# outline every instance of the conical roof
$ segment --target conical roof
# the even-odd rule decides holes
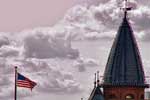
[[[146,86],[145,83],[145,78],[142,64],[138,48],[133,32],[125,13],[125,16],[121,25],[119,28],[117,35],[115,39],[112,47],[110,52],[106,67],[104,75],[104,80],[103,85],[107,85],[124,86],[124,85],[131,86]]]
[[[88,100],[104,100],[104,98],[99,86],[96,87],[95,86]]]

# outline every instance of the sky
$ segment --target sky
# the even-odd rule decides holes
[[[67,10],[77,4],[80,4],[85,2],[86,1],[90,3],[92,3],[87,0],[37,0],[12,0],[14,1],[6,0],[0,0],[0,16],[1,14],[0,23],[0,30],[4,32],[5,30],[5,32],[12,31],[10,32],[25,30],[23,29],[28,29],[36,27],[45,26],[51,26],[53,25],[62,18]],[[96,2],[96,0],[91,1],[94,2]]]
[[[100,71],[100,75],[103,76],[103,74],[108,57],[113,41],[123,17],[123,12],[119,9],[123,5],[121,0],[52,0],[12,0],[14,1],[6,0],[0,0],[0,71],[0,99],[5,100],[12,100],[14,93],[14,66],[18,66],[18,72],[19,72],[37,83],[37,85],[32,92],[28,89],[21,88],[17,88],[18,93],[17,97],[22,100],[34,100],[32,99],[40,100],[42,99],[47,100],[51,99],[56,100],[60,99],[63,100],[80,100],[83,96],[84,100],[85,100],[89,97],[90,93],[93,88],[94,73],[98,70]],[[149,54],[150,48],[147,47],[150,45],[150,2],[147,0],[130,0],[127,6],[132,6],[133,10],[128,13],[128,17],[136,38],[141,55],[143,64],[145,71],[146,76],[149,76],[150,55]],[[150,81],[148,78],[147,81]]]

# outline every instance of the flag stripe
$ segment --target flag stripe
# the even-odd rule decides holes
[[[17,84],[27,84],[31,85],[31,83],[23,82],[17,82]],[[34,84],[33,83],[33,85],[34,85]]]
[[[30,86],[30,83],[24,82],[25,83],[19,82],[16,83],[19,84],[29,84]]]
[[[27,84],[16,84],[19,86],[28,86],[33,87]]]
[[[32,82],[24,81],[19,81],[18,79],[18,83],[21,82],[19,83],[23,82],[26,83],[30,83]]]
[[[20,80],[22,81],[18,80],[17,82],[22,82],[27,83],[31,83],[31,84],[35,82],[24,81]]]
[[[33,87],[21,85],[16,85],[19,87],[31,88]]]
[[[16,83],[19,85],[29,85],[30,87],[30,84],[28,83]]]
[[[17,85],[17,86],[22,87],[28,87],[30,88],[35,87],[29,84],[24,84],[20,83],[18,84]]]
[[[30,85],[30,84],[18,83],[17,86],[25,86],[34,87]]]

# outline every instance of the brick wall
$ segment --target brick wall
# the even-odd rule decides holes
[[[132,100],[131,97],[135,98],[133,99],[136,100],[144,100],[144,88],[130,87],[105,87],[104,90],[104,96],[105,100]]]

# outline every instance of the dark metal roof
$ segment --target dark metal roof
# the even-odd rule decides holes
[[[99,86],[96,87],[95,86],[88,100],[104,100],[104,98]]]
[[[112,47],[109,56],[105,70],[104,77],[104,81],[102,85],[125,86],[146,86],[145,82],[145,78],[142,64],[139,52],[135,38],[131,27],[126,16],[126,14],[121,25],[119,28],[117,35],[115,39]]]

